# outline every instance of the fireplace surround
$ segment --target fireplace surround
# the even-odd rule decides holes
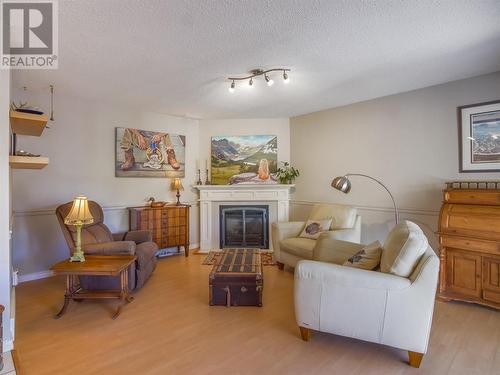
[[[196,185],[192,188],[199,190],[200,215],[199,219],[200,235],[200,252],[207,252],[214,249],[221,249],[220,223],[220,207],[229,205],[250,206],[268,206],[268,247],[272,250],[272,241],[270,227],[274,222],[289,221],[289,209],[290,191],[295,185],[269,184],[238,184],[236,185]]]

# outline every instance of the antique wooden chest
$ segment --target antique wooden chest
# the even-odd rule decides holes
[[[262,262],[259,249],[224,249],[223,254],[218,262],[214,265],[209,277],[209,301],[210,305],[240,306],[262,306],[263,281]]]

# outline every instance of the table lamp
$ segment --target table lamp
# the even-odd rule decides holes
[[[184,189],[180,178],[175,178],[172,183],[171,188],[171,189],[175,191],[176,189],[176,194],[177,200],[176,205],[180,205],[180,191],[183,191]]]
[[[87,197],[83,196],[79,196],[74,199],[72,207],[68,215],[64,218],[64,223],[68,225],[72,225],[76,227],[76,247],[74,252],[70,259],[71,262],[84,262],[85,260],[84,253],[81,248],[81,229],[83,225],[94,223],[94,219],[89,210]]]
[[[346,194],[350,192],[351,188],[351,183],[348,177],[351,176],[358,176],[367,178],[372,180],[376,182],[380,185],[386,190],[390,197],[393,203],[395,219],[395,223],[398,224],[399,220],[399,215],[395,200],[393,196],[387,187],[380,181],[370,176],[362,174],[346,174],[343,176],[339,176],[334,178],[331,184],[332,187]]]

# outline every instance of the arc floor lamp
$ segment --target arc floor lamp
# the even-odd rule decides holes
[[[382,182],[375,178],[365,174],[349,173],[342,176],[335,177],[332,181],[331,186],[336,189],[346,194],[350,192],[351,188],[351,183],[348,177],[353,176],[358,176],[367,178],[372,180],[376,182],[380,185],[386,190],[390,197],[392,201],[394,209],[395,223],[398,224],[399,220],[399,214],[394,197],[386,186]]]

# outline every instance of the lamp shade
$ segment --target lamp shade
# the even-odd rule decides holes
[[[79,196],[74,199],[72,207],[69,213],[64,220],[65,224],[72,225],[82,225],[94,223],[94,219],[89,210],[88,205],[88,201],[87,197],[83,196]]]
[[[173,181],[171,186],[172,190],[178,190],[183,191],[184,189],[182,184],[181,179],[177,178],[176,177]]]
[[[331,184],[332,187],[346,194],[350,192],[351,188],[351,183],[349,179],[345,176],[339,176],[334,178]]]

